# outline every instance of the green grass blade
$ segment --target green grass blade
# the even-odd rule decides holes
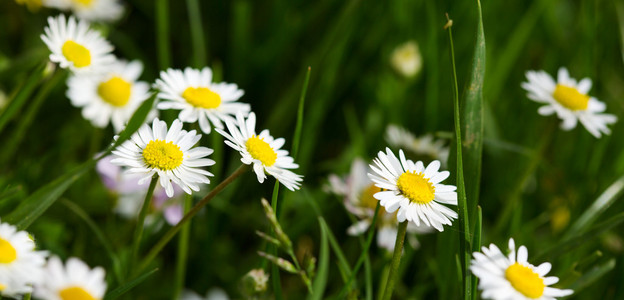
[[[206,61],[207,53],[205,44],[204,33],[201,17],[201,12],[199,2],[198,0],[187,0],[186,2],[190,25],[191,37],[193,48],[193,66],[197,68],[201,68],[206,65]]]
[[[62,198],[61,203],[64,205],[81,219],[94,234],[99,241],[102,245],[109,256],[113,267],[113,273],[118,283],[124,282],[123,274],[121,270],[121,266],[120,261],[109,241],[92,218],[79,206],[73,202]]]
[[[566,253],[575,248],[588,243],[592,240],[599,237],[600,234],[624,222],[624,213],[620,213],[603,222],[592,227],[585,232],[581,232],[552,246],[536,256],[534,260],[538,261],[544,259],[553,258]]]
[[[279,267],[275,264],[271,264],[271,278],[275,299],[278,300],[283,299],[281,288],[281,282],[280,278]],[[276,212],[276,216],[279,221],[278,195],[279,197],[279,183],[276,179],[272,195],[272,200],[271,202],[273,211]],[[273,256],[277,257],[277,252],[278,250],[276,246],[272,244],[267,245],[269,252],[267,252]],[[273,230],[270,231],[273,232]]]
[[[32,93],[39,84],[45,75],[44,72],[47,62],[43,63],[36,67],[15,95],[10,101],[6,108],[2,112],[0,115],[0,133],[8,123],[15,115],[26,102]]]
[[[620,199],[624,189],[624,176],[621,177],[608,187],[594,202],[572,225],[564,237],[570,237],[575,233],[582,232],[596,221],[598,217],[608,209],[616,200]]]
[[[158,271],[158,268],[156,268],[143,274],[139,276],[133,280],[113,290],[105,295],[104,300],[111,300],[115,299],[124,294],[139,284]]]
[[[464,184],[462,157],[462,150],[461,127],[458,89],[452,31],[452,20],[449,19],[446,27],[449,35],[451,61],[453,78],[454,106],[454,118],[456,138],[456,167],[457,165],[456,174],[457,178],[456,180],[458,200],[458,218],[459,228],[458,232],[459,236],[461,271],[463,280],[463,298],[468,300],[472,298],[471,293],[472,284],[471,283],[471,277],[469,273],[469,267],[471,254],[470,251],[471,238],[467,207],[466,191]]]
[[[482,223],[482,211],[481,206],[477,206],[475,226],[473,232],[472,248],[472,252],[479,252],[481,245]],[[477,286],[478,280],[473,276],[471,292],[473,300],[476,300],[478,294],[477,290]]]
[[[158,61],[159,68],[163,70],[171,67],[171,54],[170,45],[171,45],[169,33],[169,0],[156,0],[155,3],[156,25],[156,33]]]
[[[620,37],[621,47],[620,51],[621,53],[623,63],[624,61],[624,3],[618,1],[614,1],[616,8],[617,17],[619,26]]]
[[[478,204],[481,173],[484,125],[483,120],[483,86],[486,68],[486,49],[483,26],[481,4],[479,0],[477,0],[478,16],[478,22],[472,64],[468,85],[464,93],[462,126],[463,132],[463,161],[464,165],[466,194],[468,202],[467,211],[471,219],[473,218]]]
[[[29,226],[51,206],[73,183],[92,168],[99,159],[107,155],[116,147],[128,139],[144,122],[148,114],[151,109],[155,98],[155,93],[140,106],[131,118],[126,127],[120,134],[118,139],[103,154],[96,158],[93,158],[68,172],[37,190],[22,202],[16,209],[7,216],[2,220],[15,225],[20,230],[24,230]]]
[[[338,260],[338,264],[347,277],[343,279],[346,284],[348,278],[352,275],[352,271],[346,258],[338,242],[335,237],[330,228],[327,224],[323,217],[319,217],[319,221],[322,228],[323,227],[328,237],[329,242],[332,249]]]
[[[573,289],[576,294],[592,284],[593,283],[604,276],[607,273],[615,268],[616,264],[616,259],[612,258],[605,263],[594,267],[589,270],[590,271],[585,272],[582,276],[569,286],[567,288]]]
[[[313,290],[312,294],[308,296],[308,300],[319,300],[323,299],[323,295],[326,287],[329,275],[329,257],[330,255],[328,241],[328,235],[324,227],[320,225],[321,233],[320,249],[318,263],[317,272],[313,281]]]
[[[303,122],[304,113],[305,99],[306,94],[309,83],[311,71],[311,67],[309,66],[306,73],[303,86],[299,100],[298,110],[295,130],[293,138],[292,157],[296,159],[297,155],[298,155],[301,137]]]

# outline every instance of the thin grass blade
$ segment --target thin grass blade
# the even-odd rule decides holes
[[[105,295],[104,300],[113,300],[124,294],[129,291],[136,286],[144,281],[150,276],[157,272],[159,268],[156,268],[143,274],[139,276],[135,279],[113,290]]]
[[[319,300],[323,299],[323,295],[326,287],[329,275],[329,257],[330,255],[328,241],[328,235],[324,227],[320,225],[321,233],[320,250],[319,255],[317,272],[313,282],[312,294],[308,296],[307,300]],[[320,223],[320,217],[319,220]]]

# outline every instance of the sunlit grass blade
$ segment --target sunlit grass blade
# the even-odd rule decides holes
[[[72,184],[93,167],[99,159],[110,153],[114,148],[122,143],[130,137],[144,122],[148,114],[152,107],[155,96],[155,94],[141,105],[133,115],[127,125],[125,130],[121,132],[117,140],[103,154],[96,158],[91,159],[86,162],[62,175],[58,178],[38,189],[21,203],[16,209],[2,220],[15,225],[20,230],[24,230],[29,226],[51,206]]]
[[[104,300],[113,300],[121,296],[132,289],[133,288],[144,281],[150,276],[157,272],[159,268],[156,268],[141,275],[127,283],[109,292],[105,295]]]
[[[463,299],[472,299],[471,292],[472,287],[471,280],[471,276],[469,272],[471,242],[470,225],[468,217],[466,193],[464,182],[462,158],[462,148],[461,127],[459,101],[457,78],[453,43],[452,28],[453,22],[447,15],[448,23],[444,26],[448,31],[449,36],[451,63],[452,67],[454,100],[454,119],[456,139],[456,178],[458,205],[458,219],[459,229],[458,233],[459,237],[459,253],[461,269],[463,281]]]
[[[29,103],[26,110],[20,117],[18,122],[9,139],[11,143],[6,143],[0,158],[0,165],[3,165],[14,157],[15,152],[20,146],[25,134],[37,115],[41,106],[51,92],[65,77],[67,72],[64,70],[56,70],[51,78],[47,79],[33,99]]]
[[[552,258],[568,252],[573,249],[588,243],[594,239],[599,237],[601,233],[605,232],[624,222],[624,213],[620,213],[603,222],[592,227],[584,232],[580,232],[548,248],[536,256],[535,259],[538,260]]]
[[[471,70],[467,87],[464,93],[464,98],[462,110],[463,114],[462,119],[462,131],[463,160],[464,166],[466,195],[468,202],[467,208],[468,216],[473,220],[479,198],[482,159],[483,137],[484,126],[483,119],[483,87],[486,68],[486,49],[482,17],[481,2],[477,0],[478,22]]]
[[[158,61],[159,68],[163,70],[171,67],[171,54],[170,45],[171,45],[169,33],[169,0],[156,0],[155,3],[156,27],[156,33]]]
[[[624,191],[624,176],[621,177],[608,187],[592,204],[570,227],[565,236],[565,237],[569,237],[578,232],[582,232],[596,221],[616,200],[620,199],[622,194]]]
[[[576,294],[592,284],[593,283],[601,278],[607,273],[614,269],[616,265],[616,259],[612,258],[603,264],[597,265],[585,272],[582,276],[569,286],[567,288],[573,289]]]
[[[200,4],[198,0],[187,0],[186,2],[191,34],[191,38],[193,46],[192,48],[193,56],[193,61],[192,65],[197,68],[205,67],[206,61],[207,53],[205,44],[204,33],[201,16]]]
[[[317,272],[313,281],[312,294],[308,296],[307,300],[319,300],[324,299],[323,296],[327,283],[329,275],[329,257],[330,255],[328,241],[328,236],[323,226],[320,225],[320,229],[321,235],[319,256],[318,263]]]
[[[296,160],[299,150],[304,116],[304,112],[305,100],[307,90],[309,83],[311,71],[311,67],[308,66],[304,81],[299,100],[297,115],[296,125],[293,137],[292,157]]]
[[[47,61],[42,63],[35,68],[30,75],[16,93],[7,106],[0,115],[0,133],[8,123],[16,114],[26,102],[29,98],[32,93],[39,84],[45,75],[44,71],[47,65]]]
[[[115,275],[115,279],[117,283],[122,283],[124,280],[123,273],[122,273],[120,261],[109,241],[93,219],[79,206],[73,202],[65,199],[63,199],[59,202],[64,205],[81,219],[82,219],[102,245],[109,256],[113,267],[113,274]]]

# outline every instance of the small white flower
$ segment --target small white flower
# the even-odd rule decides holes
[[[65,16],[61,14],[55,18],[50,16],[48,19],[48,26],[44,29],[45,33],[40,37],[52,52],[49,57],[51,61],[57,63],[63,68],[68,68],[75,72],[90,72],[99,71],[101,67],[105,66],[113,62],[116,58],[111,54],[113,47],[100,34],[100,33],[89,28],[89,24],[85,21],[78,21],[71,15],[67,21]]]
[[[198,183],[210,183],[208,176],[214,176],[209,172],[199,168],[214,165],[214,161],[205,157],[211,154],[214,150],[204,147],[191,148],[201,139],[201,134],[196,134],[195,130],[188,132],[182,129],[182,122],[177,119],[172,123],[171,128],[167,131],[167,124],[163,121],[155,119],[151,128],[148,124],[144,124],[132,137],[112,152],[117,157],[110,162],[119,165],[129,167],[126,172],[131,173],[137,173],[143,175],[138,184],[142,184],[157,174],[160,179],[160,184],[165,190],[168,197],[172,197],[174,193],[172,182],[181,187],[186,193],[191,194],[191,190],[196,191],[200,190]]]
[[[292,157],[288,156],[288,151],[279,149],[284,145],[285,141],[283,138],[274,139],[266,129],[262,131],[257,136],[255,131],[256,119],[254,112],[250,112],[246,121],[241,111],[236,116],[236,123],[229,120],[225,121],[229,134],[218,128],[214,129],[219,133],[228,139],[224,143],[241,153],[241,161],[245,164],[252,165],[255,173],[259,182],[263,183],[266,178],[265,172],[274,177],[287,188],[292,191],[299,189],[302,181],[302,176],[288,170],[299,168]]]
[[[482,247],[482,253],[478,252],[474,252],[470,268],[473,274],[479,278],[479,287],[482,291],[482,297],[485,299],[504,300],[517,300],[534,299],[549,300],[570,295],[574,292],[568,289],[564,290],[550,287],[548,286],[558,282],[558,278],[553,276],[545,277],[551,269],[551,264],[547,262],[543,263],[536,267],[527,261],[528,253],[526,246],[520,246],[516,255],[514,239],[509,239],[509,245],[510,254],[506,256],[502,253],[498,247],[493,244],[488,247]]]
[[[363,160],[359,159],[355,159],[352,163],[350,173],[344,179],[332,174],[329,178],[330,186],[330,190],[337,195],[344,196],[344,204],[348,212],[356,216],[359,220],[347,229],[348,234],[354,236],[360,235],[366,232],[371,226],[378,200],[374,198],[374,194],[381,191],[366,174],[373,172]],[[378,213],[377,224],[377,245],[389,251],[393,251],[395,245],[398,223],[396,213],[388,214],[381,208]],[[422,226],[417,226],[413,223],[408,223],[407,232],[412,234],[408,235],[410,244],[416,247],[419,243],[413,234],[430,232],[430,227]]]
[[[70,7],[73,12],[78,18],[90,21],[104,21],[109,22],[114,21],[120,18],[124,11],[123,5],[118,0],[73,0]]]
[[[58,257],[51,257],[48,261],[45,278],[40,285],[36,285],[35,295],[44,300],[86,299],[93,300],[99,300],[103,298],[106,290],[107,285],[105,279],[105,270],[99,266],[91,270],[89,266],[79,259],[75,258],[68,258],[65,267]]]
[[[184,122],[191,123],[199,121],[200,128],[205,133],[210,133],[211,129],[210,122],[215,128],[223,129],[223,121],[234,121],[233,116],[240,112],[246,115],[250,110],[249,104],[236,102],[245,93],[237,85],[223,82],[219,83],[212,83],[212,72],[210,68],[206,67],[201,70],[188,68],[183,71],[174,69],[169,69],[160,73],[160,78],[156,80],[155,87],[160,90],[158,97],[164,101],[158,103],[157,108],[163,110],[169,109],[180,110],[178,118]]]
[[[426,158],[430,161],[437,160],[441,160],[442,166],[446,166],[449,154],[449,147],[444,144],[446,144],[444,140],[435,140],[432,134],[426,134],[417,138],[409,131],[401,127],[394,125],[389,125],[386,129],[385,140],[393,147],[405,149],[409,153],[413,154],[420,158],[421,157]]]
[[[407,42],[396,47],[393,51],[391,55],[391,64],[394,69],[400,74],[408,78],[413,77],[421,71],[423,59],[416,41],[411,40]]]
[[[43,279],[43,268],[47,254],[45,251],[35,251],[35,244],[26,231],[17,231],[16,227],[6,223],[0,223],[0,295],[5,296],[14,296],[32,292],[31,285],[36,283]]]
[[[546,116],[556,114],[562,120],[561,127],[564,130],[570,130],[576,127],[578,120],[595,138],[600,138],[602,134],[610,134],[610,130],[606,125],[613,124],[617,121],[617,116],[602,113],[606,110],[606,105],[597,99],[588,95],[588,93],[592,86],[592,81],[588,78],[584,78],[578,82],[569,76],[567,69],[562,67],[558,72],[557,82],[556,83],[550,75],[543,71],[528,71],[526,75],[528,82],[523,82],[522,86],[528,93],[527,98],[546,105],[538,108],[538,114]]]
[[[84,118],[90,120],[95,127],[104,128],[111,122],[116,133],[124,129],[126,123],[131,117],[135,111],[149,96],[149,84],[138,80],[143,70],[142,62],[136,61],[131,62],[115,61],[101,73],[87,74],[73,74],[68,80],[68,87],[67,96],[75,107],[83,107],[82,114]],[[148,119],[155,117],[155,110]]]
[[[385,207],[387,212],[392,213],[398,209],[397,218],[399,222],[410,221],[420,226],[421,221],[427,226],[433,227],[443,232],[443,225],[451,225],[452,220],[457,218],[457,212],[441,204],[457,205],[456,186],[440,184],[451,174],[447,171],[439,172],[440,162],[436,160],[431,163],[425,168],[421,161],[415,162],[406,159],[402,150],[399,151],[400,161],[390,149],[386,147],[386,153],[381,151],[370,166],[374,173],[367,174],[377,187],[385,190],[374,194],[375,199],[381,200],[380,204]]]

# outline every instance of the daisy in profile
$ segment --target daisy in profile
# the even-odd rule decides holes
[[[45,280],[35,287],[35,295],[39,298],[45,300],[55,300],[78,299],[98,300],[103,299],[107,286],[105,279],[105,270],[99,266],[91,270],[89,266],[79,259],[75,258],[69,258],[64,266],[59,257],[51,257],[47,263]]]
[[[141,62],[137,61],[128,62],[119,60],[106,67],[102,73],[88,74],[75,74],[69,77],[67,96],[75,107],[82,107],[82,114],[84,118],[90,120],[95,127],[104,128],[111,122],[115,132],[120,132],[138,107],[150,96],[148,83],[138,81],[143,69]],[[155,111],[149,116],[153,119]]]
[[[407,221],[414,222],[418,227],[421,223],[433,227],[439,231],[443,231],[443,225],[451,225],[452,220],[457,218],[458,213],[442,204],[457,205],[456,186],[440,184],[451,174],[447,171],[439,171],[440,162],[436,160],[430,163],[426,168],[421,161],[415,162],[406,159],[402,150],[399,151],[400,161],[390,149],[386,147],[386,153],[380,151],[370,166],[373,172],[368,174],[369,178],[374,182],[376,186],[384,190],[374,194],[374,198],[380,200],[380,205],[384,207],[389,214],[398,210],[397,217],[399,222]]]
[[[163,110],[169,109],[180,110],[178,118],[184,122],[191,123],[199,121],[200,128],[205,133],[210,133],[211,125],[223,130],[223,121],[234,121],[234,117],[239,111],[245,115],[251,110],[249,104],[236,102],[245,93],[237,85],[223,82],[219,83],[212,82],[212,72],[210,68],[206,67],[200,70],[188,68],[184,70],[169,69],[160,73],[160,78],[156,80],[155,87],[160,90],[158,97],[163,100],[158,103],[157,108]]]
[[[357,217],[358,221],[347,229],[348,234],[354,236],[362,235],[371,226],[378,200],[374,198],[374,194],[381,191],[368,177],[367,174],[373,172],[364,161],[360,159],[353,160],[349,176],[342,178],[334,174],[329,176],[329,189],[332,193],[344,197],[344,204],[347,211]],[[397,213],[387,213],[381,208],[378,213],[377,224],[377,235],[376,237],[377,245],[391,252],[394,248],[397,234],[398,221],[396,217]],[[429,227],[421,226],[417,226],[413,223],[408,223],[407,232],[412,234],[408,235],[410,244],[415,248],[419,245],[413,233],[426,233],[431,231]]]
[[[100,34],[100,33],[89,28],[89,24],[85,21],[78,21],[72,16],[68,19],[62,14],[56,17],[48,17],[48,25],[44,30],[45,34],[40,37],[52,53],[49,56],[51,61],[57,63],[63,68],[68,68],[75,72],[92,72],[113,62],[116,58],[111,54],[113,47]]]
[[[415,135],[404,128],[394,125],[389,125],[386,129],[385,138],[389,145],[397,148],[404,149],[419,160],[430,162],[434,160],[440,160],[442,165],[445,166],[447,162],[449,154],[449,149],[444,140],[435,140],[432,134],[426,134],[417,138]]]
[[[274,177],[287,188],[292,191],[299,189],[302,181],[302,176],[288,170],[299,168],[292,157],[288,156],[288,151],[280,149],[286,141],[282,138],[274,139],[266,129],[262,131],[257,136],[255,129],[256,121],[256,117],[253,112],[249,113],[248,118],[244,119],[243,112],[239,112],[236,116],[236,123],[226,119],[226,123],[229,133],[217,128],[215,130],[228,139],[224,143],[241,153],[241,161],[245,164],[252,165],[255,173],[259,182],[263,183],[266,178],[266,173]]]
[[[6,223],[0,223],[0,295],[12,297],[18,295],[32,292],[31,285],[36,283],[43,278],[43,269],[47,254],[45,251],[35,251],[35,244],[27,232],[23,231],[17,231],[16,227]]]
[[[214,161],[205,157],[212,154],[213,150],[205,147],[193,147],[202,137],[193,130],[189,132],[182,129],[182,122],[176,118],[168,131],[166,122],[155,119],[151,127],[146,123],[129,139],[112,152],[115,157],[111,162],[118,165],[128,167],[126,172],[140,174],[141,178],[137,183],[142,184],[149,180],[155,175],[159,176],[160,185],[164,188],[168,197],[172,197],[174,193],[172,182],[179,186],[188,194],[200,190],[199,184],[206,184],[210,183],[208,176],[214,176],[209,172],[200,168],[202,167],[214,165]]]
[[[506,299],[520,300],[527,299],[540,299],[544,300],[571,295],[573,291],[568,289],[564,290],[555,288],[548,286],[558,282],[559,278],[552,276],[546,277],[551,268],[551,264],[546,262],[536,267],[527,261],[528,253],[526,246],[520,246],[516,254],[514,239],[509,239],[509,255],[505,256],[496,245],[490,243],[490,247],[482,247],[482,253],[478,252],[474,252],[470,268],[473,274],[479,278],[479,287],[482,291],[482,298],[487,299],[501,300]]]
[[[610,130],[607,125],[613,124],[617,121],[617,117],[611,114],[602,113],[606,110],[606,105],[597,99],[588,95],[588,93],[592,86],[592,81],[588,78],[584,78],[578,82],[574,79],[570,77],[567,69],[562,67],[558,70],[557,82],[548,74],[543,71],[528,71],[526,75],[528,82],[523,82],[522,86],[528,93],[528,98],[544,105],[538,109],[538,114],[546,116],[555,114],[562,119],[561,128],[564,130],[570,130],[576,127],[578,121],[596,138],[600,138],[602,134],[610,134]]]

